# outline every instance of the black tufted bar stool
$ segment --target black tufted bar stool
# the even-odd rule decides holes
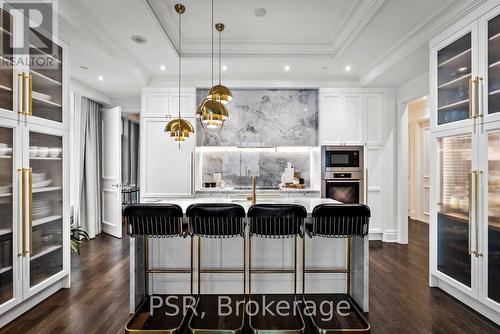
[[[189,328],[191,333],[241,333],[244,327],[245,317],[244,303],[246,296],[246,243],[245,210],[241,205],[228,203],[191,204],[186,211],[186,215],[189,219],[189,228],[191,236],[198,238],[198,294],[199,298],[196,309],[197,312],[192,317],[189,323]],[[202,269],[202,238],[234,238],[238,237],[243,239],[243,269]],[[243,278],[243,293],[239,295],[226,295],[231,298],[232,309],[239,308],[239,312],[234,312],[228,315],[221,315],[217,313],[218,307],[218,295],[201,295],[201,273],[241,273]]]
[[[283,301],[291,305],[291,310],[295,310],[296,304],[297,282],[297,237],[302,237],[305,229],[304,223],[307,216],[307,211],[303,206],[292,204],[257,204],[249,208],[248,213],[249,223],[250,227],[249,232],[249,289],[250,299],[260,305],[259,308],[262,309],[262,305],[267,302],[273,301],[277,304]],[[292,270],[284,269],[252,269],[252,237],[268,238],[275,239],[293,238],[294,246],[294,266]],[[300,312],[291,312],[286,315],[280,315],[280,312],[273,312],[274,315],[259,314],[250,316],[250,328],[255,333],[276,333],[280,332],[289,333],[304,333],[305,325],[302,316]],[[251,293],[252,274],[279,274],[282,273],[294,273],[294,291],[293,295],[264,295],[262,301],[257,297],[253,297]]]
[[[188,225],[183,222],[183,213],[180,206],[172,204],[133,204],[126,207],[123,212],[123,219],[127,227],[127,232],[132,238],[136,238],[136,243],[142,238],[144,242],[144,290],[145,300],[138,308],[135,314],[127,324],[125,328],[125,333],[179,333],[187,320],[188,313],[181,312],[174,316],[167,316],[165,307],[157,308],[151,314],[148,286],[149,274],[154,273],[190,273],[191,279],[191,295],[193,288],[193,243],[191,240],[190,255],[190,269],[155,269],[153,270],[149,268],[149,238],[161,238],[188,237]],[[182,308],[183,298],[171,301],[171,303],[178,303],[177,306]]]
[[[331,302],[335,305],[341,302],[347,302],[349,305],[349,316],[344,316],[336,313],[332,320],[327,320],[319,314],[307,314],[318,333],[368,333],[370,330],[370,325],[360,311],[356,303],[351,296],[351,283],[352,242],[352,238],[365,238],[368,234],[369,222],[371,214],[368,206],[356,204],[323,204],[315,207],[312,214],[312,222],[306,224],[306,234],[312,238],[316,237],[331,238],[342,238],[346,239],[346,269],[313,269],[307,268],[305,261],[306,243],[305,237],[303,238],[302,271],[302,284],[303,302],[307,309],[308,302],[317,305],[325,301]],[[346,275],[346,294],[316,294],[306,295],[305,290],[305,279],[307,273],[340,273]]]

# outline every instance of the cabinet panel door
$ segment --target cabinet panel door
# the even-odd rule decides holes
[[[21,194],[20,189],[21,181],[17,170],[21,164],[20,160],[22,149],[20,131],[16,126],[14,121],[0,119],[0,315],[20,302],[22,297],[22,278],[21,257],[17,255],[23,253],[20,247],[21,231],[20,198]]]
[[[182,117],[195,117],[196,109],[196,100],[195,93],[190,93],[181,92],[180,97],[180,109]],[[169,112],[172,117],[178,116],[179,106],[179,93],[178,92],[174,93],[168,93],[169,99]]]
[[[438,126],[443,129],[473,125],[473,118],[475,110],[474,99],[476,95],[473,88],[475,87],[472,80],[475,80],[478,72],[478,59],[477,54],[478,42],[477,33],[478,35],[477,21],[459,31],[431,50],[431,112],[432,118],[431,122],[432,126]]]
[[[367,182],[366,186],[365,203],[371,208],[370,229],[370,233],[383,233],[382,226],[384,219],[384,212],[386,211],[384,207],[384,197],[383,186],[384,174],[383,176],[384,167],[383,147],[366,147],[366,178],[365,182]]]
[[[493,10],[489,11],[487,15],[481,18],[479,22],[480,28],[480,58],[481,76],[480,85],[480,96],[483,97],[479,112],[486,122],[500,120],[500,6]]]
[[[168,94],[143,94],[142,99],[142,108],[141,113],[143,117],[165,117],[170,114],[169,111],[169,101]]]
[[[193,192],[193,159],[195,140],[194,136],[188,139],[184,143],[180,144],[176,142],[164,131],[167,121],[163,118],[143,118],[141,130],[141,154],[143,155],[141,159],[141,198],[154,198],[187,196],[191,196]],[[195,120],[191,119],[192,124],[195,124]]]
[[[335,144],[343,142],[342,140],[345,129],[345,114],[343,111],[343,97],[339,94],[334,95],[326,94],[321,94],[320,98],[321,100],[320,106],[319,127],[319,136],[321,145],[330,144]]]
[[[52,130],[36,125],[29,125],[25,130],[23,155],[24,165],[29,168],[24,174],[27,195],[26,204],[26,242],[28,254],[25,258],[24,273],[26,278],[24,282],[26,297],[30,297],[65,276],[68,272],[69,242],[69,215],[68,192],[67,157],[64,132],[60,130]]]
[[[383,120],[383,111],[384,95],[377,95],[369,94],[365,96],[365,140],[366,144],[373,145],[378,145],[382,144],[382,135],[384,132],[384,127],[385,123]]]
[[[488,148],[480,151],[480,169],[483,173],[478,176],[480,180],[480,202],[482,205],[480,219],[480,223],[477,227],[481,236],[479,239],[479,244],[476,250],[480,254],[481,266],[480,297],[483,302],[500,313],[500,122],[486,124],[484,132],[481,134],[480,147],[486,147]]]
[[[340,124],[342,125],[344,130],[343,134],[344,142],[348,144],[363,144],[364,142],[363,134],[364,130],[363,101],[362,95],[345,95],[345,105],[342,111],[345,122]]]
[[[435,188],[433,192],[434,200],[431,204],[431,234],[436,238],[431,246],[433,257],[433,266],[438,276],[463,292],[472,296],[476,294],[475,283],[477,279],[476,263],[472,252],[475,248],[476,242],[476,235],[474,229],[477,218],[475,207],[475,198],[474,194],[475,178],[473,171],[477,169],[476,147],[477,143],[476,137],[470,132],[456,130],[440,137],[434,137],[436,148],[433,175],[434,179],[432,183]]]

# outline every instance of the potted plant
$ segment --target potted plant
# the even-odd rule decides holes
[[[71,237],[70,244],[72,252],[79,255],[80,253],[80,247],[86,242],[84,241],[90,240],[89,236],[86,231],[81,228],[81,226],[77,226],[75,225],[71,227]]]

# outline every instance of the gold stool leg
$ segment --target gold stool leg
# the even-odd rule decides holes
[[[294,295],[298,294],[297,293],[297,236],[294,236]]]
[[[350,236],[347,241],[347,286],[347,293],[350,297],[351,291],[351,259],[352,243],[352,239]]]
[[[148,274],[149,266],[149,247],[148,238],[147,236],[143,236],[144,240],[144,286],[145,297],[147,300],[147,298],[149,294],[149,278]]]
[[[304,298],[305,292],[305,275],[306,271],[305,264],[306,243],[306,236],[304,235],[302,239],[302,294]]]
[[[190,237],[191,241],[190,239],[190,294],[193,295],[194,280],[193,275],[194,277],[193,271],[194,271],[193,267],[194,269],[194,242],[193,237]]]
[[[246,293],[246,235],[244,235],[243,240],[243,294],[245,297]]]
[[[202,237],[198,236],[198,269],[197,267],[198,273],[198,295],[200,295],[201,287],[201,238]]]
[[[248,256],[249,260],[248,268],[249,278],[248,276],[249,281],[248,286],[249,284],[248,291],[249,296],[251,296],[251,292],[252,276],[252,239],[250,235],[248,240],[249,244],[249,252]]]

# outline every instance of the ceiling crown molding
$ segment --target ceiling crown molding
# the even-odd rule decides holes
[[[469,1],[463,6],[456,6],[455,0],[448,0],[443,6],[435,11],[433,15],[414,29],[380,57],[364,71],[365,75],[360,78],[361,85],[365,86],[383,74],[408,56],[443,31],[455,23],[460,19],[488,0],[481,0]]]
[[[290,42],[274,41],[258,41],[250,43],[242,41],[234,41],[227,39],[224,40],[224,54],[225,58],[240,58],[246,55],[257,56],[277,56],[281,55],[294,56],[302,56],[321,57],[328,56],[333,57],[344,52],[352,42],[367,25],[386,1],[387,0],[354,0],[339,27],[328,40],[322,41],[315,41],[307,40]],[[169,7],[167,2],[154,2],[154,0],[143,0],[157,22],[164,32],[167,39],[174,49],[178,52],[177,48],[173,42],[177,37],[176,17],[172,8]],[[184,38],[183,43],[183,57],[194,58],[201,58],[210,57],[210,41]],[[166,13],[166,15],[160,15],[160,13]]]
[[[80,33],[91,40],[97,45],[113,59],[122,64],[139,80],[141,85],[146,85],[149,81],[151,74],[144,65],[140,62],[125,48],[121,45],[115,42],[116,40],[108,30],[101,24],[97,18],[75,1],[63,1],[59,6],[59,15]]]

